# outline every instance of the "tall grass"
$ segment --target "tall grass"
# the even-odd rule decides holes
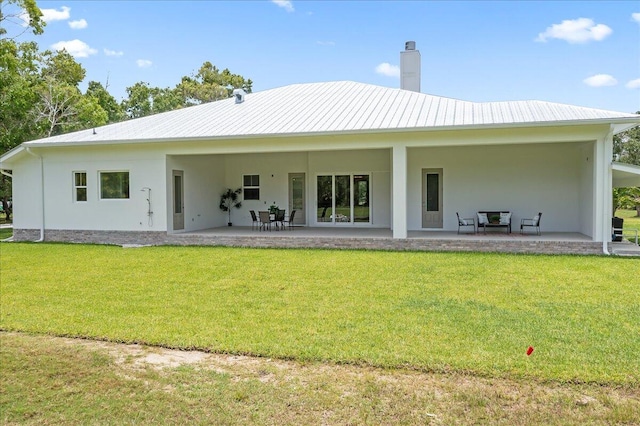
[[[197,247],[155,247],[130,249],[108,246],[10,243],[1,245],[2,306],[0,322],[1,329],[154,344],[179,348],[197,348],[223,353],[248,354],[279,358],[413,368],[424,371],[455,371],[495,377],[529,377],[550,380],[630,384],[640,382],[640,297],[638,291],[639,261],[623,258],[481,254],[252,249]],[[530,357],[524,354],[529,345],[536,349]]]

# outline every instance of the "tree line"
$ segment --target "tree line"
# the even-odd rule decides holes
[[[42,34],[46,25],[35,0],[0,0],[0,149],[2,154],[27,141],[140,117],[230,97],[234,88],[242,88],[249,94],[252,89],[252,81],[226,69],[220,70],[210,62],[204,62],[195,75],[185,76],[172,88],[153,87],[148,82],[138,82],[126,88],[127,98],[119,103],[108,91],[108,87],[96,81],[89,81],[86,90],[83,94],[79,87],[86,77],[86,70],[66,51],[40,50],[36,42],[19,42],[16,37],[9,39],[5,25],[20,25],[26,15],[29,21],[25,30],[37,35]],[[640,126],[614,136],[614,156],[618,161],[640,166]],[[640,188],[614,189],[614,209],[640,204]],[[7,218],[11,211],[10,200],[11,184],[3,174],[0,178],[0,198]],[[26,13],[20,17],[3,13],[3,4],[12,4]]]
[[[28,24],[22,33],[29,31],[36,35],[42,34],[46,25],[35,0],[0,0],[0,153],[4,154],[23,142],[89,128],[231,97],[234,88],[242,88],[249,94],[252,89],[252,81],[227,69],[221,70],[210,62],[204,62],[195,75],[185,76],[173,87],[161,88],[152,86],[147,82],[138,82],[126,88],[127,98],[119,102],[109,93],[108,86],[96,81],[89,81],[85,93],[81,92],[80,85],[86,78],[86,70],[66,51],[40,50],[35,41],[23,42],[19,41],[20,36],[8,37],[7,25],[20,27],[26,16]],[[4,174],[0,178],[0,196],[4,213],[9,217],[11,188],[9,179]],[[15,13],[3,13],[3,4],[14,6]]]

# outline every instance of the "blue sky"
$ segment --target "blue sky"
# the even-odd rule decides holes
[[[634,1],[469,1],[94,1],[68,1],[37,1],[48,23],[42,36],[21,35],[20,40],[36,39],[42,49],[66,47],[88,71],[86,80],[109,81],[109,91],[119,100],[126,96],[125,88],[141,80],[159,87],[174,87],[183,75],[193,75],[204,61],[252,79],[254,92],[296,83],[343,80],[350,80],[398,88],[399,53],[408,39],[415,41],[422,57],[422,92],[477,102],[536,99],[627,112],[640,111],[640,2]]]

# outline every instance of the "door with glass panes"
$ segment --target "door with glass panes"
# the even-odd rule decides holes
[[[443,228],[442,193],[443,184],[442,181],[443,169],[423,169],[422,174],[422,228]]]
[[[317,176],[316,185],[317,189],[316,198],[316,221],[320,223],[343,224],[371,223],[370,174],[324,174]]]
[[[305,194],[306,190],[305,179],[305,173],[289,173],[289,207],[288,214],[294,210],[296,211],[294,218],[293,224],[300,225],[304,225],[306,222],[306,212],[305,208],[306,200]]]

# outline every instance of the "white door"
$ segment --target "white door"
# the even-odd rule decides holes
[[[443,169],[423,169],[422,174],[422,228],[443,228],[443,213],[442,209],[443,201],[443,183],[442,181]]]
[[[289,173],[289,215],[292,210],[296,210],[293,224],[304,225],[306,222],[306,213],[305,209],[306,201],[306,195],[305,173]]]
[[[173,230],[180,230],[184,229],[184,194],[183,171],[179,170],[174,170],[172,173],[173,200]]]

